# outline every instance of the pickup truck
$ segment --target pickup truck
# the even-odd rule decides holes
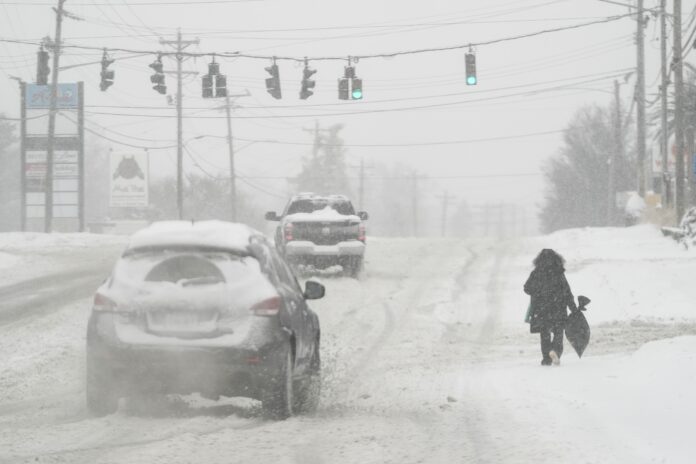
[[[353,205],[348,198],[342,195],[323,196],[309,193],[294,196],[290,199],[281,215],[274,212],[266,212],[266,220],[279,222],[275,235],[275,243],[278,250],[290,265],[297,269],[300,265],[312,266],[316,269],[324,269],[337,265],[341,265],[345,274],[357,278],[363,269],[363,264],[366,245],[366,229],[363,221],[369,219],[366,212],[355,212]]]

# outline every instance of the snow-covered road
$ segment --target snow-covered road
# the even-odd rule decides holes
[[[117,414],[97,419],[87,416],[84,404],[84,335],[91,288],[69,293],[54,308],[0,325],[1,376],[0,381],[0,461],[58,463],[449,463],[604,463],[693,462],[696,446],[689,437],[696,411],[696,337],[696,318],[679,305],[694,296],[691,288],[675,292],[674,307],[660,314],[659,308],[640,309],[641,300],[653,305],[651,288],[635,287],[627,294],[626,285],[653,266],[694,272],[696,261],[649,231],[640,229],[635,236],[608,237],[601,242],[609,250],[612,237],[627,246],[647,240],[655,246],[642,249],[643,257],[624,266],[633,270],[619,282],[602,284],[605,271],[627,260],[624,254],[593,260],[608,251],[588,244],[597,238],[593,233],[496,243],[456,240],[375,239],[370,242],[367,272],[362,280],[326,276],[327,298],[312,304],[322,320],[324,383],[321,408],[316,415],[274,422],[261,419],[255,402],[238,399],[214,402],[195,397],[172,398],[148,405],[124,404]],[[581,361],[568,351],[560,368],[539,367],[538,341],[521,321],[527,300],[520,290],[535,250],[550,244],[569,256],[569,279],[575,291],[594,297],[588,316],[593,324],[593,343]],[[94,258],[83,261],[84,275],[96,273],[90,262],[112,259],[118,244],[82,249]],[[14,296],[15,306],[33,293],[19,283],[13,290],[0,290]],[[33,260],[12,263],[18,269]]]

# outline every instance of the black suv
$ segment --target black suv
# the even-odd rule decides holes
[[[242,225],[214,221],[198,222],[175,221],[154,224],[134,235],[111,275],[96,292],[87,330],[87,351],[86,397],[88,410],[100,416],[117,410],[119,398],[145,393],[180,394],[199,392],[206,397],[216,399],[220,396],[244,396],[261,400],[263,409],[272,417],[283,418],[298,412],[310,412],[317,407],[320,384],[320,328],[317,315],[308,307],[306,300],[323,297],[325,290],[319,282],[310,280],[303,291],[290,269],[271,244],[262,234]]]

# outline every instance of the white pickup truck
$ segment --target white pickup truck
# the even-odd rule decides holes
[[[322,269],[341,264],[345,273],[357,278],[362,270],[366,245],[366,232],[364,221],[369,218],[366,212],[356,212],[348,198],[341,195],[324,196],[307,193],[292,197],[280,216],[275,212],[267,212],[266,220],[279,222],[275,235],[275,243],[279,251],[292,266],[296,267],[300,265],[311,266],[317,269]]]

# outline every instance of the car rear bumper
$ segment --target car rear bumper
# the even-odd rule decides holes
[[[340,242],[335,245],[317,245],[309,241],[296,241],[288,242],[285,246],[285,255],[289,257],[341,257],[364,256],[366,245],[360,241],[355,240],[351,241]]]
[[[117,390],[125,394],[140,392],[174,393],[183,394],[199,392],[206,396],[244,396],[259,399],[262,388],[278,371],[284,359],[281,354],[282,339],[269,338],[259,345],[243,344],[234,346],[156,345],[124,343],[117,337],[108,316],[102,315],[90,319],[87,350],[92,362],[110,375]]]

